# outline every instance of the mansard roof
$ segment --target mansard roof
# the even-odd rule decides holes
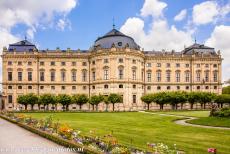
[[[27,40],[23,40],[16,43],[12,44],[10,44],[8,49],[9,51],[13,51],[15,50],[17,52],[30,51],[37,50],[36,46]]]
[[[215,49],[204,45],[202,44],[194,43],[194,44],[188,47],[183,50],[182,49],[183,54],[194,54],[192,53],[199,54],[203,54],[201,53],[206,54],[216,54]]]

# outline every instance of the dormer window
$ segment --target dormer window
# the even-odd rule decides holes
[[[118,42],[118,46],[122,46],[122,42]]]

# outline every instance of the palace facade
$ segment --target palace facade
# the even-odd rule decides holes
[[[55,50],[38,50],[36,46],[28,41],[24,40],[14,44],[10,44],[8,48],[3,49],[2,59],[3,79],[2,83],[3,93],[6,97],[4,105],[6,109],[17,109],[21,106],[17,102],[17,96],[28,93],[34,93],[39,95],[45,93],[62,94],[60,93],[70,94],[83,93],[89,96],[96,94],[108,95],[111,93],[119,93],[123,98],[123,103],[116,104],[116,110],[138,110],[145,109],[146,105],[140,100],[141,96],[147,93],[152,93],[162,91],[173,91],[177,90],[186,91],[201,91],[212,92],[220,94],[222,89],[221,76],[221,66],[222,60],[220,51],[216,52],[214,48],[195,43],[181,51],[143,51],[135,42],[133,38],[127,36],[115,29],[112,30],[96,40],[93,46],[88,50],[73,50],[69,48],[65,51],[58,48]],[[71,109],[78,109],[78,107],[72,104]],[[88,109],[90,105],[86,105],[82,108]],[[99,109],[103,110],[104,105],[102,104]],[[153,105],[152,108],[158,108],[158,105]]]

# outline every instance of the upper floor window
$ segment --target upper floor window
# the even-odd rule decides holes
[[[82,62],[82,66],[87,66],[87,62]]]
[[[209,72],[207,71],[205,71],[205,82],[208,82],[209,80]]]
[[[108,63],[109,62],[108,59],[104,59],[104,63]]]
[[[8,65],[12,65],[12,61],[8,61]]]
[[[196,64],[196,67],[199,68],[200,68],[200,64]]]
[[[61,71],[61,81],[65,81],[66,79],[66,72],[65,71]]]
[[[119,75],[119,79],[123,79],[124,74],[123,70],[124,72],[123,68],[119,68],[118,73],[119,71],[118,77]]]
[[[96,60],[92,61],[92,64],[95,65],[95,61]]]
[[[71,74],[72,72],[72,81],[76,81],[76,71],[72,71]]]
[[[189,64],[185,64],[185,67],[188,68],[189,66]]]
[[[22,72],[18,72],[18,81],[22,81]]]
[[[66,64],[66,62],[61,62],[61,66],[65,66]]]
[[[176,63],[176,67],[180,67],[180,63]]]
[[[132,79],[135,80],[136,80],[136,70],[132,70]]]
[[[189,72],[185,72],[185,82],[189,82],[190,80],[190,73]]]
[[[180,72],[178,71],[176,71],[176,82],[180,82]]]
[[[40,73],[40,81],[45,81],[45,73],[46,72],[42,71]]]
[[[96,79],[96,72],[94,70],[92,73],[92,80],[95,81]]]
[[[72,66],[76,66],[76,62],[72,62]]]
[[[119,58],[118,62],[119,60],[119,63],[123,63],[123,58]]]
[[[28,81],[32,81],[32,72],[28,72]]]
[[[108,80],[109,78],[109,71],[110,70],[106,69],[104,71],[104,80]]]
[[[12,89],[12,86],[8,86],[8,89]]]
[[[147,72],[147,81],[150,82],[151,82],[151,72]]]
[[[216,68],[217,68],[217,64],[213,64],[213,67]]]
[[[133,64],[136,64],[136,60],[134,58],[132,61]]]
[[[218,73],[219,72],[215,71],[213,73],[213,81],[216,82],[217,82],[218,78]]]
[[[29,60],[28,65],[31,66],[32,64],[31,60],[30,62]]]
[[[87,81],[87,72],[88,71],[84,70],[82,72],[82,80],[83,82]]]
[[[205,64],[205,67],[208,68],[209,66],[209,64]]]
[[[22,65],[22,61],[18,61],[18,65],[21,66]]]
[[[50,78],[51,76],[51,81],[55,81],[55,71],[51,71],[51,73],[50,71],[51,75]]]
[[[199,82],[200,82],[200,76],[201,78],[200,74],[201,75],[199,71],[197,71],[196,74],[196,81]]]
[[[8,103],[13,103],[13,96],[12,95],[8,95]]]
[[[157,82],[161,82],[161,72],[159,71],[156,72],[157,78]]]
[[[44,62],[42,60],[40,63],[40,66],[44,66]]]
[[[171,78],[171,72],[170,71],[166,71],[166,81],[169,82],[170,82]]]
[[[167,63],[166,66],[168,68],[171,66],[170,63]]]
[[[53,61],[51,61],[50,65],[53,66],[55,66],[55,62]]]
[[[157,67],[161,67],[161,63],[157,63]]]
[[[147,63],[146,66],[147,67],[151,67],[151,63]]]

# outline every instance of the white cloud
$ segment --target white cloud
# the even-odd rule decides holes
[[[159,0],[145,0],[144,4],[141,10],[141,16],[145,17],[150,15],[157,18],[160,17],[164,16],[163,15],[163,12],[164,8],[168,7],[167,6],[167,4],[163,2],[162,2]]]
[[[174,18],[175,21],[182,21],[184,18],[185,20],[185,18],[187,14],[187,10],[186,9],[182,9],[184,10],[181,10],[179,14],[177,14]]]
[[[57,23],[57,28],[62,31],[64,31],[67,26],[70,30],[71,27],[71,24],[69,20],[67,19],[59,19]]]
[[[217,49],[215,50],[220,50],[223,58],[224,58],[223,65],[223,79],[225,80],[229,79],[230,69],[230,46],[229,42],[230,38],[230,26],[220,25],[218,26],[216,26],[209,39],[206,40],[205,44],[209,46],[214,47]]]
[[[183,49],[184,45],[190,45],[192,42],[191,34],[189,32],[185,32],[181,30],[179,30],[174,26],[169,27],[167,21],[165,20],[158,20],[153,22],[151,28],[146,33],[144,30],[144,22],[142,19],[134,17],[135,18],[129,18],[121,28],[120,30],[124,33],[134,38],[137,43],[146,50],[160,50],[164,49],[169,50],[175,49],[175,50],[179,51]]]

